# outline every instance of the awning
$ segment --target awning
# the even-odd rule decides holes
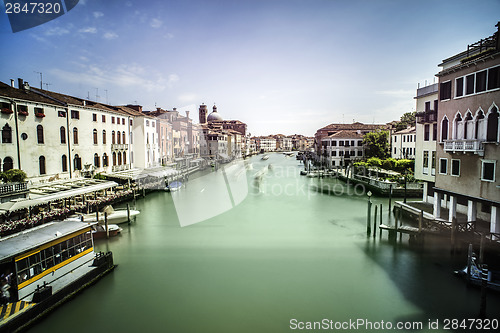
[[[21,198],[19,199],[14,199],[10,201],[0,204],[0,214],[4,214],[8,212],[12,212],[14,211],[26,209],[30,207],[40,205],[46,203],[37,199],[29,199]]]
[[[33,198],[39,201],[47,203],[48,202],[62,199],[81,195],[95,192],[108,189],[119,185],[113,181],[94,180],[90,181],[78,181],[71,184],[68,182],[64,185],[75,187],[75,188],[65,190],[61,189],[57,192],[49,194],[42,194],[41,195],[39,191],[31,193]]]

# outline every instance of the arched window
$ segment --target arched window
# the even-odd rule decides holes
[[[102,159],[102,163],[104,168],[105,167],[109,166],[108,157],[106,153],[104,153]]]
[[[487,132],[486,141],[489,142],[497,142],[498,140],[498,131],[499,115],[498,110],[495,106],[488,112],[487,119]]]
[[[112,144],[115,144],[115,131],[112,131],[112,135],[111,133],[112,139]]]
[[[2,143],[12,143],[12,129],[8,124],[4,124],[6,125],[2,128]]]
[[[441,141],[447,140],[448,138],[448,118],[445,116],[442,121],[441,126]]]
[[[62,163],[62,172],[67,172],[68,170],[67,161],[67,157],[66,155],[62,155],[61,161]]]
[[[469,111],[468,111],[465,116],[464,121],[464,138],[467,139],[473,139],[474,137],[474,123],[472,115],[473,114]]]
[[[46,173],[45,157],[44,156],[40,156],[39,159],[39,171],[40,175],[42,175],[46,174]]]
[[[475,121],[476,122],[475,129],[475,139],[480,140],[485,140],[486,138],[486,119],[483,111],[482,110],[478,110],[476,114]]]
[[[97,153],[95,153],[94,156],[94,166],[96,167],[100,167],[100,159]]]
[[[106,132],[104,129],[102,133],[102,138],[103,144],[106,144]]]
[[[66,137],[65,128],[66,127],[62,126],[60,128],[60,143],[62,144],[66,144]]]
[[[44,134],[43,127],[42,125],[38,125],[37,128],[37,140],[38,144],[43,144],[44,142]]]
[[[9,170],[13,169],[13,161],[11,157],[5,157],[3,161],[3,172],[5,172]]]
[[[120,152],[118,152],[117,155],[118,163],[117,161],[118,165],[121,165],[122,163],[121,164],[122,160],[122,156]]]
[[[121,153],[123,154],[123,163],[125,166],[126,162],[126,152]]]
[[[73,129],[73,136],[74,144],[78,144],[78,130],[75,126]]]
[[[464,124],[462,121],[462,117],[460,113],[461,112],[458,112],[455,117],[453,125],[453,139],[463,139],[464,137]]]
[[[123,144],[126,144],[125,133],[123,130],[122,135],[122,140]]]
[[[98,136],[97,131],[95,128],[93,131],[93,142],[96,146],[98,143]]]
[[[113,162],[113,166],[117,165],[116,164],[116,152],[113,152],[112,155]]]
[[[117,144],[121,144],[121,136],[119,131],[117,131],[117,135],[116,136],[117,140]]]
[[[80,158],[78,154],[75,154],[74,159],[74,164],[73,162],[74,167],[74,170],[80,170],[82,169],[81,162],[81,156]]]

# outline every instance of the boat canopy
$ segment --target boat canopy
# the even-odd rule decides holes
[[[55,221],[11,235],[7,237],[0,239],[0,262],[4,261],[4,260],[34,249],[42,245],[79,231],[82,231],[90,226],[92,224],[76,221]]]

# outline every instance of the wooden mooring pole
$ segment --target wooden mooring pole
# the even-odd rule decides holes
[[[106,238],[109,238],[109,232],[108,223],[107,212],[104,212],[105,229],[106,231]]]
[[[375,238],[376,234],[377,215],[378,211],[378,207],[379,206],[375,205],[374,217],[373,224],[373,238]],[[381,210],[380,212],[380,216],[382,214]]]
[[[371,202],[370,195],[368,195],[368,204],[367,221],[367,236],[370,236],[371,232],[371,207],[372,203]]]
[[[471,272],[472,262],[472,257],[473,247],[471,243],[470,242],[468,249],[467,269],[466,274],[466,279],[467,285],[470,285]]]
[[[484,248],[485,236],[482,232],[481,235],[480,244],[479,259],[479,263],[482,264],[484,263]]]
[[[487,292],[488,276],[488,266],[486,265],[482,265],[482,269],[481,276],[482,279],[481,284],[481,293],[480,308],[479,317],[482,318],[486,318],[486,296]]]
[[[127,218],[129,225],[130,223],[130,205],[131,204],[127,203]]]

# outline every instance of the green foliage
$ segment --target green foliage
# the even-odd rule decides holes
[[[103,180],[107,180],[107,177],[101,174],[102,173],[98,173],[93,176],[94,179]]]
[[[400,119],[400,124],[399,122],[396,126],[396,131],[399,131],[405,129],[409,126],[411,127],[416,125],[416,111],[414,112],[408,112],[403,114]]]
[[[401,159],[396,161],[394,168],[395,171],[403,173],[406,171],[407,172],[413,172],[414,170],[414,160],[405,159]]]
[[[3,182],[7,183],[12,182],[24,182],[27,177],[26,173],[23,171],[19,169],[11,169],[9,170],[1,173],[0,176]]]
[[[382,161],[382,168],[388,170],[394,170],[397,160],[396,160],[392,158],[388,158]]]
[[[368,159],[366,163],[368,166],[377,167],[382,167],[382,160],[381,162],[380,158],[374,157],[372,157]]]
[[[375,132],[370,132],[366,134],[363,139],[363,143],[366,147],[366,155],[368,158],[372,157],[376,157],[380,159],[384,159],[384,158],[388,157],[389,147],[388,136],[389,138],[389,132],[387,131],[380,130]]]

